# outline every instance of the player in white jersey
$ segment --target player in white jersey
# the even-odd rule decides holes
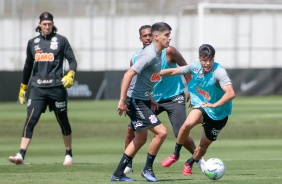
[[[214,61],[215,49],[210,45],[204,44],[199,47],[199,61],[187,65],[179,68],[167,69],[161,71],[161,76],[168,76],[184,74],[191,74],[192,78],[188,85],[189,91],[191,95],[191,104],[194,106],[180,130],[176,142],[174,154],[179,154],[182,146],[193,127],[198,124],[202,124],[204,129],[199,144],[191,158],[186,161],[182,174],[185,175],[191,175],[192,171],[193,163],[198,161],[200,158],[204,156],[210,144],[215,141],[219,133],[226,124],[229,116],[232,110],[232,99],[235,98],[235,93],[230,79],[225,69],[218,63]],[[162,162],[170,162],[171,166],[175,161],[171,159],[172,155]]]
[[[141,174],[147,181],[152,182],[158,181],[153,172],[153,164],[156,156],[161,146],[167,135],[167,132],[165,127],[151,109],[151,104],[150,95],[156,82],[160,80],[160,73],[162,60],[161,55],[163,49],[169,46],[171,39],[171,28],[167,23],[159,22],[152,25],[152,31],[153,41],[150,45],[143,49],[139,55],[137,62],[124,74],[123,82],[121,88],[120,98],[117,109],[119,115],[127,115],[130,117],[132,126],[135,131],[135,137],[127,147],[124,152],[122,157],[116,169],[110,179],[110,181],[116,181],[120,182],[129,181],[135,181],[131,178],[129,178],[123,173],[126,166],[134,157],[139,150],[146,142],[149,130],[154,134],[148,150],[147,158],[145,166],[142,171]]]

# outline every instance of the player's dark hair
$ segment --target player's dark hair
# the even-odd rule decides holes
[[[43,12],[39,17],[40,22],[45,20],[49,20],[53,22],[53,15],[51,13],[47,12]],[[57,30],[56,26],[53,25],[52,32],[53,33],[57,32]],[[35,30],[37,32],[41,32],[41,27],[39,26],[37,26]]]
[[[209,58],[213,58],[215,55],[215,50],[211,45],[207,44],[204,44],[200,46],[199,49],[199,57],[204,57],[204,58],[208,57]]]
[[[151,32],[153,33],[155,31],[164,32],[162,31],[169,30],[173,30],[171,28],[167,23],[163,22],[156,22],[158,23],[154,23],[152,26],[152,28]]]
[[[151,25],[144,25],[140,27],[139,30],[139,34],[141,37],[141,31],[144,29],[151,28]]]

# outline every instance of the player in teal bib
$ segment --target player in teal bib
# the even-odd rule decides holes
[[[191,74],[192,78],[188,85],[189,91],[191,95],[192,105],[194,106],[180,130],[177,139],[173,155],[165,159],[162,163],[169,163],[169,165],[176,162],[170,158],[175,155],[179,155],[181,148],[185,141],[185,139],[189,134],[191,129],[198,124],[202,124],[204,128],[204,131],[201,137],[199,146],[196,148],[194,153],[190,159],[186,162],[182,172],[183,175],[191,175],[192,171],[193,163],[198,161],[202,157],[204,156],[210,144],[217,139],[218,134],[226,124],[229,116],[232,110],[232,99],[235,98],[235,93],[230,79],[225,69],[218,63],[214,61],[215,50],[211,45],[205,44],[199,47],[199,61],[187,65],[179,68],[161,70],[161,76],[167,76],[185,74]]]

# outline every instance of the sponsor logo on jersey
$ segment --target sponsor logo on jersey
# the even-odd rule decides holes
[[[45,80],[38,79],[37,82],[37,84],[49,84],[53,82],[53,79]]]
[[[211,132],[211,134],[217,136],[219,134],[220,130],[216,130],[214,127]]]
[[[149,96],[151,93],[148,91],[147,90],[144,94],[144,96]]]
[[[177,103],[180,103],[184,101],[184,99],[185,101],[184,96],[178,96],[174,98],[173,101],[180,101]]]
[[[152,94],[152,97],[158,97],[162,96],[162,93],[157,93],[159,94]]]
[[[35,51],[42,49],[40,48],[39,45],[35,45],[34,48]]]
[[[59,109],[63,109],[63,111],[66,107],[66,102],[64,101],[62,102],[55,102],[55,107]]]
[[[150,79],[151,82],[156,82],[161,81],[161,77],[159,73],[153,73]]]
[[[50,62],[54,61],[54,54],[52,53],[36,53],[35,56],[35,61],[38,62],[50,61]]]
[[[154,65],[156,66],[160,65],[162,62],[158,62]],[[157,57],[157,59],[158,59],[158,58]]]
[[[210,100],[210,96],[209,93],[201,89],[200,90],[197,86],[196,91],[197,93],[202,95],[205,99]]]
[[[132,121],[132,123],[135,129],[138,127],[139,127],[143,126],[143,122],[141,121]]]

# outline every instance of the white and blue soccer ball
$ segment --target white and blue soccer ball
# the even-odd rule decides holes
[[[225,173],[225,166],[222,160],[221,160],[217,158],[210,158],[210,159],[206,161],[204,168],[204,172],[207,177],[212,180],[217,180],[221,178]]]

